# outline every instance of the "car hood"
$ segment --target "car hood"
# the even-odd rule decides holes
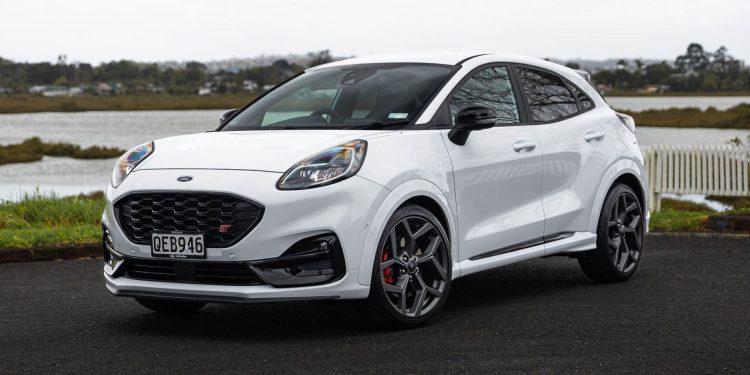
[[[211,132],[172,137],[156,140],[154,153],[138,166],[139,169],[229,169],[279,172],[283,173],[296,163],[328,148],[359,139],[370,139],[396,133],[391,131],[355,130],[260,130],[256,131]]]

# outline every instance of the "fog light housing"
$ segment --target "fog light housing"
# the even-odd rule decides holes
[[[297,242],[277,258],[255,261],[249,264],[250,268],[254,270],[259,277],[269,284],[277,287],[304,286],[315,285],[334,281],[342,277],[345,272],[343,252],[338,237],[334,234],[330,233],[306,238]]]
[[[116,251],[114,243],[108,228],[102,224],[103,259],[105,266],[105,272],[109,275],[114,277],[117,272],[124,259],[124,256]]]

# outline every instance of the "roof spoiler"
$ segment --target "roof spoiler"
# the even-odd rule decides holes
[[[591,79],[591,75],[587,71],[578,69],[575,69],[574,71],[584,78],[584,79],[590,83],[592,83]]]

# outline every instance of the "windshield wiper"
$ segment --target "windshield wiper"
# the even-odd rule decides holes
[[[374,121],[367,123],[349,126],[345,127],[351,129],[380,129],[389,127],[394,126],[398,126],[410,124],[410,120],[402,119],[404,120],[382,121]]]

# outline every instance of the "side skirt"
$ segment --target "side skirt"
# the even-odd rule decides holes
[[[537,238],[492,251],[474,256],[468,259],[473,261],[491,257],[536,246],[560,240],[571,237],[576,233],[574,232],[562,232]]]
[[[562,232],[534,239],[510,246],[484,253],[462,261],[455,265],[461,272],[459,277],[478,272],[526,260],[561,253],[571,253],[590,250],[596,248],[596,234],[587,232]]]

